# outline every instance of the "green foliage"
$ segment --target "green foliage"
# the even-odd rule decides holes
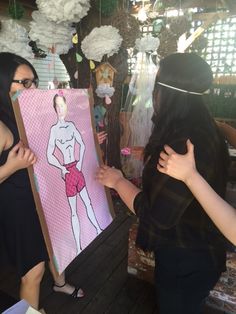
[[[24,13],[24,11],[25,11],[23,7],[20,3],[16,2],[15,2],[11,4],[9,4],[8,9],[9,16],[13,19],[15,19],[19,20],[23,17]]]

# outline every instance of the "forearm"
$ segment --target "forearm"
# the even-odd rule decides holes
[[[60,169],[61,170],[62,170],[62,166],[58,160],[54,155],[48,155],[47,157],[49,164],[54,166]]]
[[[185,182],[195,197],[218,228],[225,236],[228,239],[236,246],[236,213],[235,209],[223,200],[210,186],[205,180],[198,172],[194,172]]]
[[[135,213],[133,206],[133,203],[136,196],[141,190],[138,188],[133,184],[131,182],[124,178],[120,178],[116,184],[115,189],[116,190],[123,201],[132,212]]]
[[[4,164],[4,165],[0,167],[0,185],[3,182],[17,170],[18,169],[16,169],[12,167],[7,163]]]
[[[228,124],[226,123],[222,123],[220,127],[220,128],[222,131],[224,135],[224,136],[230,145],[232,145],[235,149],[236,147],[236,129],[232,127]]]

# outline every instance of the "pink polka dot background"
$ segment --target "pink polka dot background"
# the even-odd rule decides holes
[[[23,91],[18,98],[20,108],[30,148],[34,151],[38,159],[34,167],[34,172],[37,178],[39,189],[39,193],[53,249],[53,251],[59,274],[65,269],[76,256],[76,245],[72,231],[71,220],[71,212],[65,192],[65,182],[61,177],[61,171],[48,163],[46,154],[51,126],[57,122],[57,116],[53,106],[53,98],[58,92],[58,90],[40,90],[33,89]],[[104,188],[95,181],[95,174],[98,164],[90,115],[89,100],[87,90],[66,89],[62,91],[68,107],[68,114],[65,120],[72,121],[80,132],[85,144],[85,153],[83,161],[82,169],[85,179],[87,188],[97,220],[101,228],[104,229],[112,222],[112,218],[105,193]],[[82,249],[85,249],[97,236],[95,228],[90,221],[87,215],[86,210],[78,194],[77,201],[77,213],[79,217],[81,232],[81,241]],[[60,152],[55,152],[58,158],[62,161]],[[79,145],[76,147],[79,153]]]

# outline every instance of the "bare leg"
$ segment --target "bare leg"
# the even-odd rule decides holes
[[[94,226],[96,228],[97,234],[101,233],[102,231],[102,230],[99,225],[95,216],[94,210],[93,210],[90,198],[89,197],[86,187],[85,187],[80,191],[80,195],[86,208],[87,214],[91,222]]]
[[[72,197],[68,197],[69,204],[71,209],[71,220],[73,233],[76,244],[77,251],[77,255],[81,252],[80,235],[80,225],[77,213],[77,202],[76,197],[78,196],[74,196]]]
[[[41,262],[35,266],[31,269],[21,278],[20,293],[20,297],[21,299],[25,299],[33,308],[37,310],[38,308],[39,302],[40,284],[43,277],[44,272],[45,268],[45,262]]]

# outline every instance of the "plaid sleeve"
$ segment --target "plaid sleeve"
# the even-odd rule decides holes
[[[159,172],[156,169],[156,164],[153,164],[152,167],[154,174],[151,179],[151,183],[148,183],[149,189],[144,190],[137,195],[134,201],[134,209],[139,217],[142,219],[152,220],[152,223],[156,224],[159,229],[169,229],[177,224],[179,220],[194,198],[191,192],[184,183]],[[202,147],[202,145],[191,139],[195,148],[195,155],[197,167],[201,174],[208,180],[211,176],[212,172],[212,168],[209,164],[209,150],[207,146]],[[173,143],[169,145],[178,152],[183,153],[186,148],[186,139]]]

